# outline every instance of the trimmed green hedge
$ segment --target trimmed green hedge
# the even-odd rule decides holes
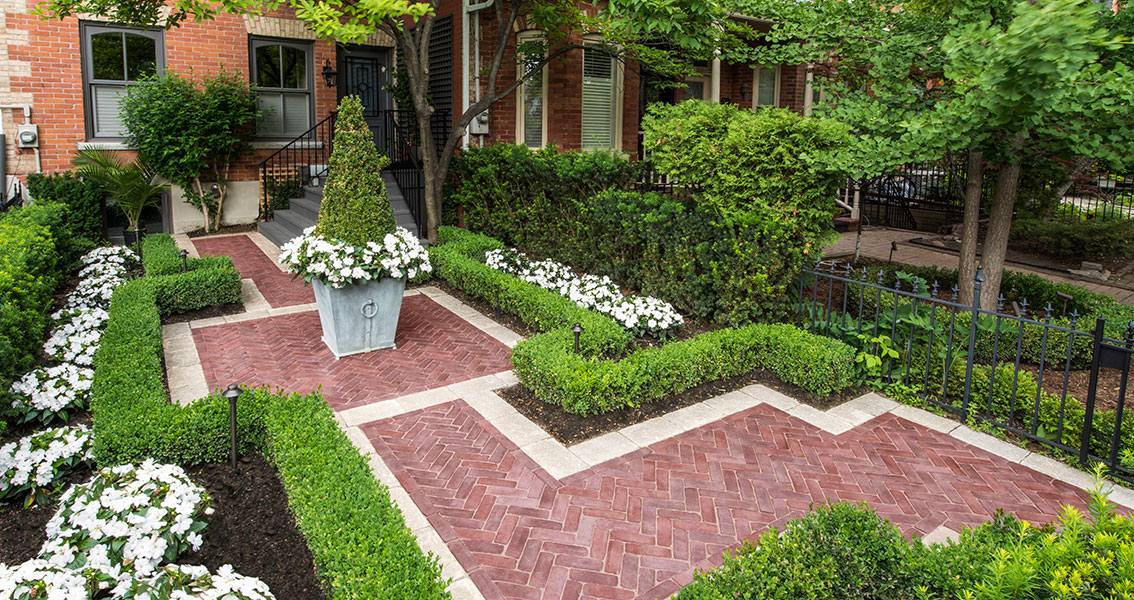
[[[69,228],[74,236],[82,239],[85,244],[92,246],[104,241],[103,230],[103,215],[104,191],[98,183],[82,179],[71,172],[48,175],[40,174],[30,174],[27,178],[27,191],[37,204],[48,202],[57,203],[66,206],[66,218]]]
[[[374,479],[365,460],[336,425],[331,411],[318,395],[282,395],[259,389],[247,391],[238,402],[238,422],[241,452],[263,452],[279,470],[293,512],[313,554],[318,573],[326,583],[329,599],[389,598],[448,598],[436,559],[422,554],[386,489]],[[109,322],[98,351],[91,405],[95,457],[100,467],[152,458],[182,464],[223,461],[228,455],[228,402],[216,396],[205,397],[184,408],[170,404],[163,383],[160,315],[153,287],[147,278],[120,285],[112,297]]]
[[[723,329],[688,340],[625,354],[633,339],[627,331],[609,318],[580,307],[556,293],[495,270],[480,262],[485,252],[501,245],[487,236],[443,226],[440,245],[429,249],[437,275],[469,294],[484,299],[500,309],[516,315],[541,333],[516,345],[511,356],[518,377],[538,397],[574,413],[592,414],[640,404],[714,380],[736,376],[760,368],[770,369],[782,379],[822,396],[852,386],[856,373],[854,349],[841,342],[811,334],[787,325],[752,325],[736,329]],[[583,325],[579,355],[573,351],[574,339],[569,327],[577,321]]]
[[[193,258],[187,259],[188,271],[183,273],[179,247],[168,234],[145,237],[143,244],[143,260],[146,272],[146,281],[153,286],[159,309],[163,316],[184,313],[212,306],[241,303],[241,277],[229,256]]]

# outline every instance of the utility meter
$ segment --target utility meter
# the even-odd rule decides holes
[[[20,148],[39,148],[38,124],[22,124],[17,126],[17,146]]]
[[[475,135],[487,135],[489,132],[489,115],[488,111],[485,111],[476,116],[470,123],[468,129],[468,133]]]

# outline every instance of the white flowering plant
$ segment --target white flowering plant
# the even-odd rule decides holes
[[[125,246],[108,246],[96,248],[85,254],[80,260],[84,265],[105,264],[113,264],[128,269],[138,265],[138,258],[136,252]]]
[[[152,577],[133,579],[117,598],[124,600],[275,600],[266,583],[256,578],[244,576],[236,573],[231,565],[222,565],[214,575],[205,566],[187,565],[169,565],[161,567]]]
[[[26,505],[44,502],[56,489],[58,482],[67,474],[76,468],[91,461],[91,432],[86,426],[70,426],[41,431],[0,447],[0,501],[23,497]]]
[[[93,370],[88,368],[67,363],[55,366],[38,368],[28,373],[12,384],[10,391],[18,397],[10,404],[20,424],[36,420],[42,423],[47,423],[53,420],[66,420],[72,410],[84,408],[89,400],[89,394],[93,379]]]
[[[42,559],[32,559],[21,564],[10,567],[0,563],[0,598],[7,600],[87,600],[93,596],[89,590],[103,587],[98,581],[102,574],[90,574],[83,571],[59,568]]]
[[[488,266],[544,288],[558,292],[580,306],[609,316],[637,336],[649,335],[664,340],[674,337],[685,320],[671,304],[657,298],[645,296],[626,296],[609,277],[575,273],[567,266],[552,260],[534,261],[512,249],[499,249],[486,252],[485,261]]]
[[[428,254],[415,235],[399,226],[394,233],[386,234],[381,242],[367,242],[365,246],[357,246],[315,234],[315,228],[311,227],[281,247],[280,262],[291,272],[309,282],[315,280],[335,288],[364,283],[385,277],[413,279],[421,273],[432,272]]]
[[[46,525],[47,539],[39,555],[54,566],[73,569],[91,568],[116,570],[118,578],[152,576],[160,564],[174,560],[182,552],[189,549],[198,550],[203,542],[201,532],[206,526],[205,517],[211,514],[210,499],[204,489],[192,482],[179,466],[158,464],[150,459],[140,465],[121,465],[101,470],[86,484],[72,486],[61,496],[59,508]],[[103,550],[93,550],[98,546],[105,547],[105,561]]]

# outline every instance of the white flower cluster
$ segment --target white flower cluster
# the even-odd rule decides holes
[[[12,442],[0,448],[0,501],[28,494],[51,485],[79,464],[91,460],[91,434],[86,426],[74,426],[47,430],[24,437],[18,442]]]
[[[70,410],[84,407],[89,397],[89,393],[93,380],[93,370],[67,363],[51,367],[41,367],[28,373],[12,384],[10,391],[19,396],[10,405],[21,416],[19,420],[25,423],[36,419],[45,423],[57,418],[66,420]]]
[[[60,567],[82,568],[91,557],[90,549],[96,546],[106,547],[109,564],[131,574],[145,577],[153,574],[159,564],[175,558],[182,550],[199,548],[202,542],[200,531],[205,527],[204,516],[211,513],[208,496],[202,488],[193,483],[179,466],[158,464],[149,459],[141,465],[120,465],[97,472],[90,482],[69,488],[60,499],[60,508],[47,524],[47,539],[39,556]]]
[[[60,323],[56,325],[43,348],[45,355],[60,361],[85,366],[93,365],[93,357],[101,337],[101,331],[108,319],[108,313],[103,308],[95,307],[87,311],[57,312]]]
[[[171,565],[160,567],[188,548],[198,549],[202,542],[203,517],[212,513],[206,492],[189,480],[180,467],[147,461],[140,466],[122,465],[97,472],[90,482],[70,488],[60,500],[60,507],[47,525],[47,539],[37,558],[12,567],[0,564],[0,597],[24,600],[83,599],[106,596],[135,600],[181,599],[188,600],[274,600],[264,582],[235,573],[230,565],[224,565],[214,576],[204,567]]]
[[[672,335],[685,322],[673,306],[657,298],[645,296],[625,296],[609,277],[586,274],[578,275],[565,265],[551,260],[533,261],[514,250],[489,250],[484,257],[488,266],[544,288],[556,291],[582,307],[608,315],[621,325],[639,335],[652,335],[663,339]]]
[[[201,600],[267,600],[274,599],[266,584],[260,580],[235,573],[231,565],[225,565],[219,568],[216,574],[210,573],[206,567],[190,565],[168,565],[163,567],[152,577],[134,580],[131,584],[119,597],[125,600],[149,600],[190,598]]]
[[[282,246],[280,261],[289,270],[308,281],[317,280],[336,288],[388,277],[412,279],[420,273],[433,271],[428,254],[415,235],[399,226],[395,233],[387,234],[381,243],[369,242],[363,248],[316,235],[312,226]]]
[[[137,257],[129,248],[117,246],[96,248],[82,257],[81,262],[86,266],[79,272],[80,282],[66,299],[63,310],[55,314],[72,316],[76,313],[83,313],[95,308],[106,308],[115,288],[125,280],[128,269],[137,263]]]

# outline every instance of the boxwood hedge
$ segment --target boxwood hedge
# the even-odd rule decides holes
[[[143,261],[146,273],[146,280],[154,289],[159,310],[162,315],[180,314],[212,306],[241,303],[241,277],[229,256],[193,258],[187,260],[188,271],[183,272],[179,249],[171,236],[164,234],[146,237],[143,243]]]

